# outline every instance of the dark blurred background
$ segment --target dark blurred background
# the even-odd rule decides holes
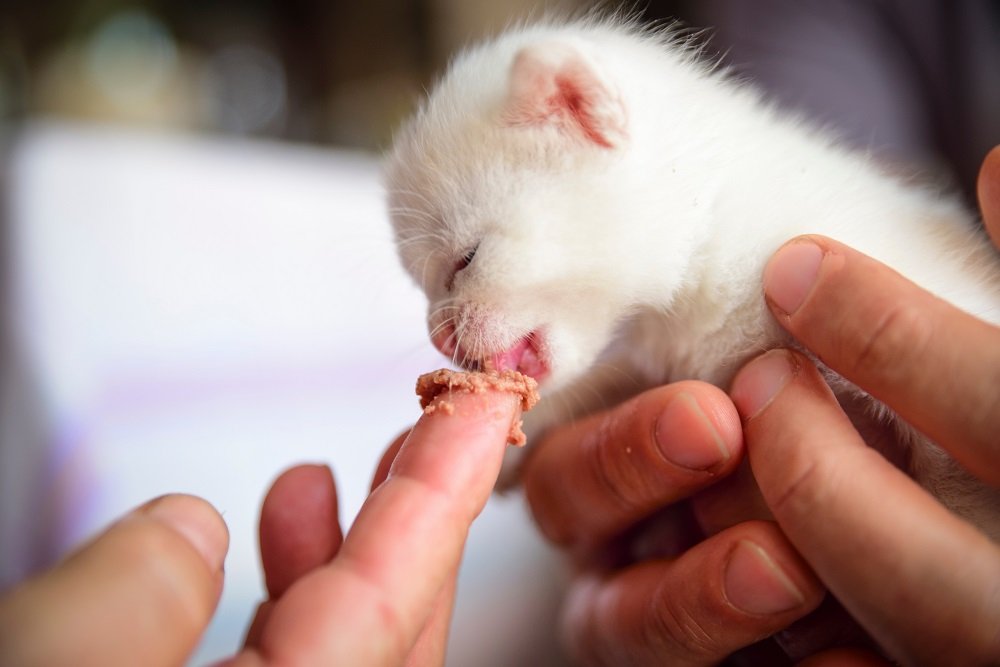
[[[650,0],[642,3],[584,0],[487,2],[460,0],[373,0],[366,2],[291,0],[225,0],[207,3],[190,0],[5,0],[0,6],[0,117],[12,122],[38,116],[125,123],[378,150],[385,147],[395,127],[458,49],[517,20],[555,10],[566,16],[593,8],[627,9],[645,21],[678,18],[690,26],[710,26],[711,53],[725,53],[725,63],[765,87],[780,102],[816,118],[862,148],[926,166],[943,160],[967,192],[986,148],[1000,139],[1000,0],[756,0]]]
[[[538,2],[481,3],[458,0],[372,0],[367,2],[250,0],[194,1],[57,0],[33,2],[7,0],[0,11],[0,113],[10,121],[37,115],[114,122],[123,122],[365,148],[383,148],[395,126],[454,51],[470,41],[504,26],[512,18],[541,12]],[[643,16],[660,17],[683,13],[682,2],[646,2]],[[573,0],[560,2],[561,11],[575,11],[593,3]]]

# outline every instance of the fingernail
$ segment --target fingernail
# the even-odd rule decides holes
[[[791,353],[783,349],[774,349],[758,357],[745,366],[736,376],[730,393],[733,401],[744,420],[749,420],[756,416],[769,405],[796,371]]]
[[[755,543],[747,540],[740,540],[731,553],[724,574],[724,589],[726,597],[733,606],[747,613],[758,615],[774,614],[791,610],[803,605],[807,599],[794,583],[765,550]]]
[[[219,515],[208,502],[194,496],[173,494],[156,499],[147,504],[142,510],[146,515],[166,524],[184,537],[199,554],[212,572],[221,571],[228,548],[229,538],[227,528]]]
[[[666,459],[681,467],[694,470],[706,470],[725,462],[730,458],[730,452],[711,421],[702,410],[692,394],[685,392],[680,392],[672,398],[658,418],[654,431],[657,446]]]
[[[765,268],[763,279],[765,293],[774,305],[788,315],[795,313],[804,301],[816,280],[823,257],[823,250],[814,243],[807,241],[795,241],[780,248]]]

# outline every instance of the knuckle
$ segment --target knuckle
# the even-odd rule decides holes
[[[655,444],[653,433],[656,415],[660,412],[660,401],[631,401],[623,404],[616,410],[602,417],[589,442],[591,473],[608,495],[608,501],[626,518],[639,518],[663,503],[671,487],[665,483],[669,475],[667,463]]]
[[[844,449],[819,446],[808,448],[788,461],[786,467],[787,474],[783,482],[768,498],[768,506],[780,522],[785,519],[806,520],[827,515],[831,506],[835,506],[840,498],[853,493],[851,489],[857,470],[863,470],[882,462],[881,454],[867,447]]]
[[[620,454],[622,449],[619,444],[623,419],[616,411],[601,416],[592,431],[583,438],[581,452],[593,480],[604,493],[604,499],[609,506],[622,513],[629,514],[635,505],[632,492],[631,476],[627,468],[623,467]]]
[[[809,516],[821,502],[822,490],[826,488],[825,482],[827,474],[819,458],[805,462],[802,466],[790,465],[789,469],[794,471],[787,481],[783,488],[779,489],[774,499],[767,503],[774,514],[779,517],[785,516],[790,513],[800,516]]]
[[[382,589],[376,588],[373,592],[372,604],[374,613],[379,620],[379,627],[384,639],[386,653],[397,660],[405,657],[411,644],[409,640],[404,621],[392,600]]]
[[[396,599],[379,580],[373,578],[364,562],[350,556],[342,555],[339,559],[339,563],[345,576],[356,592],[359,613],[363,608],[375,618],[380,629],[379,638],[373,645],[385,658],[377,664],[399,664],[412,646],[412,624],[402,611]]]
[[[618,452],[619,448],[614,446],[614,440],[609,434],[613,430],[606,425],[602,425],[592,443],[591,450],[592,456],[588,457],[590,462],[593,476],[602,489],[606,490],[608,501],[624,513],[629,513],[634,509],[636,504],[631,491],[634,487],[628,483],[628,471],[623,469]]]
[[[658,595],[659,602],[646,618],[645,628],[646,642],[658,654],[679,656],[684,662],[696,659],[712,659],[717,657],[718,649],[714,638],[715,634],[696,617],[686,605],[676,604],[673,597],[666,595]]]
[[[909,303],[895,303],[885,311],[874,327],[863,329],[854,341],[851,351],[847,354],[847,361],[853,371],[870,376],[891,377],[908,368],[908,364],[902,363],[904,359],[921,358],[929,343],[932,333],[931,320],[923,310]]]

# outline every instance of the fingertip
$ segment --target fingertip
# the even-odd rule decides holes
[[[724,441],[731,454],[736,455],[742,451],[743,443],[743,434],[741,418],[737,408],[726,391],[716,386],[705,383],[698,383],[700,391],[695,395],[699,405],[712,422],[717,432]]]
[[[786,625],[790,620],[802,617],[816,609],[826,596],[827,589],[775,522],[764,520],[750,520],[732,527],[713,538],[715,548],[722,551],[722,557],[716,561],[714,579],[721,582],[721,593],[725,604],[748,620],[774,624],[781,620],[780,625]]]
[[[673,388],[667,392],[666,402],[655,422],[653,432],[655,444],[666,459],[682,468],[696,471],[717,470],[727,467],[740,453],[742,438],[739,417],[730,401],[722,391],[708,385],[689,386],[685,385]]]
[[[332,483],[333,477],[333,471],[329,464],[318,462],[316,463],[304,463],[298,464],[286,470],[276,479],[276,483],[280,480],[287,479],[295,476],[304,475],[316,476],[317,480],[319,477]]]
[[[456,391],[437,400],[445,402],[434,403],[435,409],[422,415],[400,446],[388,469],[387,480],[379,489],[384,488],[394,477],[403,476],[417,480],[453,498],[473,516],[478,514],[497,481],[511,431],[520,416],[520,397],[510,392],[487,390],[479,392]]]
[[[397,439],[400,450],[414,433],[421,432],[419,439],[423,439],[423,432],[429,430],[451,431],[460,430],[466,433],[470,439],[478,440],[482,439],[493,440],[498,427],[509,433],[514,426],[519,424],[522,412],[520,396],[511,392],[492,389],[462,389],[450,389],[438,395],[428,404],[411,430]]]
[[[816,282],[824,256],[824,251],[811,237],[799,237],[785,244],[775,253],[766,266],[763,275],[764,290],[769,304],[785,315],[793,315],[806,300]]]
[[[259,525],[261,557],[267,591],[272,598],[280,597],[294,582],[308,572],[333,558],[342,544],[342,534],[339,523],[337,494],[332,469],[324,464],[302,464],[284,471],[272,484],[262,505]]]
[[[735,405],[744,421],[748,421],[756,417],[770,405],[785,386],[798,372],[799,364],[795,354],[787,350],[778,348],[767,352],[751,361],[738,372],[732,383],[730,394]]]
[[[205,500],[196,496],[183,494],[171,494],[157,498],[140,507],[137,512],[166,525],[183,537],[202,558],[210,572],[216,573],[222,570],[229,544],[229,535],[228,528],[221,516],[212,505]]]
[[[775,546],[761,544],[762,540],[740,539],[733,547],[724,566],[723,589],[728,602],[745,613],[753,615],[773,615],[800,609],[812,610],[823,598],[823,589],[816,578],[803,567],[789,567],[787,552],[777,556]]]
[[[329,465],[322,463],[314,464],[298,464],[283,471],[272,483],[265,500],[265,505],[269,504],[268,499],[274,497],[279,498],[289,494],[298,495],[304,487],[325,495],[333,493],[335,496],[335,483],[332,469]]]
[[[446,417],[462,421],[481,421],[486,417],[504,420],[517,420],[521,415],[522,397],[517,393],[489,387],[455,387],[449,388],[435,396],[424,410],[417,422],[433,421]]]
[[[337,500],[336,487],[332,469],[326,464],[300,464],[283,471],[270,486],[261,507],[260,528],[264,539],[265,533],[289,531],[291,526],[297,527],[306,523],[320,521],[324,524],[337,522]]]

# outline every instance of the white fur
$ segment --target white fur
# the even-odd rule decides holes
[[[587,21],[518,28],[457,58],[416,116],[402,129],[389,156],[387,170],[390,204],[402,262],[429,296],[431,328],[453,322],[463,348],[480,357],[505,349],[532,330],[543,330],[552,376],[542,385],[546,409],[528,422],[533,431],[614,402],[638,389],[680,379],[699,378],[726,387],[738,367],[760,351],[791,342],[765,309],[760,280],[765,262],[784,241],[804,233],[826,234],[874,257],[965,310],[994,323],[1000,322],[1000,263],[971,216],[955,199],[901,183],[799,120],[780,114],[751,89],[712,69],[666,33],[652,33],[614,22]],[[609,145],[601,145],[561,121],[510,122],[527,96],[520,74],[512,81],[513,64],[530,56],[541,63],[559,63],[566,53],[576,53],[591,75],[597,136],[606,128]],[[992,518],[974,519],[997,537],[996,495],[990,496]],[[446,283],[474,247],[473,261]]]

